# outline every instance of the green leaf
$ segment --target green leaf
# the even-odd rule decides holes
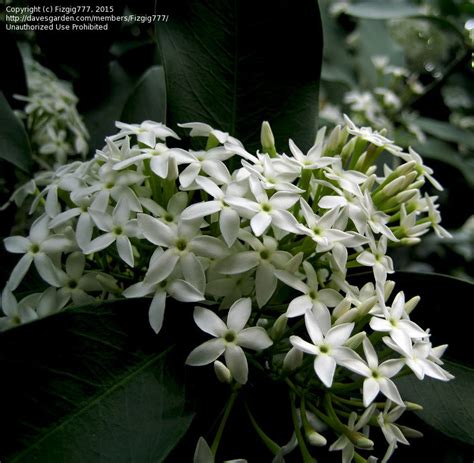
[[[313,144],[317,126],[318,92],[322,50],[321,22],[317,3],[313,0],[302,0],[296,9],[290,1],[276,2],[269,0],[254,2],[239,0],[232,2],[190,0],[184,3],[169,0],[161,8],[169,14],[170,21],[157,23],[156,32],[166,74],[168,106],[168,123],[171,127],[180,122],[202,121],[240,138],[251,149],[258,148],[261,123],[266,119],[270,122],[277,141],[277,149],[284,150],[290,137],[305,150]]]
[[[153,66],[145,72],[126,101],[121,117],[121,121],[131,123],[139,123],[145,120],[151,120],[164,123],[166,122],[166,90],[164,70],[162,66]]]
[[[130,74],[116,61],[112,61],[109,65],[108,82],[106,86],[107,92],[101,97],[99,102],[91,109],[84,112],[84,120],[90,135],[90,145],[93,151],[98,148],[100,148],[105,144],[104,140],[106,136],[109,136],[117,132],[115,125],[115,121],[120,120],[124,106],[128,97],[135,87],[138,78]]]
[[[371,19],[395,19],[404,18],[422,15],[423,11],[421,8],[414,5],[393,1],[389,2],[373,1],[366,2],[362,2],[349,5],[345,11],[346,14],[360,18]]]
[[[465,322],[470,316],[471,302],[474,298],[474,285],[463,280],[443,275],[408,272],[397,272],[394,277],[397,284],[396,290],[404,290],[407,297],[421,295],[421,302],[410,317],[424,328],[430,328],[432,343],[436,345],[448,343],[444,368],[457,377],[448,383],[427,378],[422,381],[413,376],[403,378],[398,381],[403,399],[422,404],[425,409],[418,415],[430,426],[452,438],[474,446],[474,398],[471,387],[474,383],[474,364],[471,353],[470,342],[472,335],[471,324]]]
[[[2,92],[0,92],[0,158],[5,160],[26,172],[28,172],[31,166],[32,158],[29,140],[23,125],[12,110]]]
[[[10,462],[115,462],[162,463],[188,429],[193,417],[185,408],[184,386],[179,374],[183,364],[183,358],[174,359],[170,340],[157,337],[148,325],[147,314],[148,300],[106,302],[100,306],[86,306],[70,310],[31,324],[10,330],[0,335],[0,366],[2,373],[0,392],[4,399],[0,419],[3,431],[0,440],[0,458]]]
[[[448,122],[441,121],[433,119],[420,117],[416,119],[416,124],[424,131],[442,140],[467,145],[469,148],[474,149],[474,132],[466,130],[454,126]]]
[[[456,150],[449,144],[438,139],[431,138],[422,143],[418,142],[411,143],[411,146],[425,158],[434,159],[443,162],[452,166],[459,170],[470,185],[474,188],[474,159],[470,158],[462,158]]]
[[[391,65],[400,66],[405,67],[405,60],[403,51],[401,47],[395,43],[391,36],[386,22],[367,19],[361,19],[358,23],[357,29],[359,36],[359,52],[356,59],[357,63],[359,79],[358,80],[363,87],[371,89],[381,83],[378,81],[375,68],[372,61],[373,56],[383,55],[388,57]],[[386,81],[388,76],[383,76]]]

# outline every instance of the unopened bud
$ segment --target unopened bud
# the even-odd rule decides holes
[[[261,128],[261,139],[262,151],[272,156],[276,155],[275,141],[273,133],[270,125],[268,121],[263,121]]]
[[[369,312],[374,306],[377,302],[377,296],[373,296],[365,300],[357,307],[358,313],[358,317],[362,317],[368,314]]]
[[[381,196],[388,198],[395,195],[396,194],[402,189],[404,184],[406,180],[406,176],[401,176],[389,182],[385,187],[384,187],[380,193],[380,197]]]
[[[283,313],[275,322],[270,331],[270,336],[274,341],[280,339],[283,335],[287,327],[287,316]]]
[[[310,429],[305,432],[307,440],[310,445],[315,446],[321,447],[326,445],[327,441],[325,437],[316,431],[312,429]]]
[[[360,332],[349,338],[344,345],[349,348],[353,350],[357,349],[360,345],[366,336],[366,332]]]
[[[417,164],[416,161],[412,160],[400,165],[395,169],[394,174],[395,172],[398,176],[405,175],[415,170]]]
[[[217,360],[214,363],[214,370],[218,380],[223,383],[228,383],[229,385],[232,381],[232,375],[229,369],[221,362]]]
[[[421,438],[423,437],[423,433],[419,431],[409,427],[402,425],[397,425],[402,432],[405,437],[410,438]]]
[[[337,319],[343,315],[347,312],[348,312],[351,307],[351,302],[348,298],[344,298],[334,309],[333,312],[333,316]]]
[[[356,145],[357,139],[358,138],[352,138],[349,142],[344,145],[341,151],[341,158],[343,165],[347,161],[354,151]]]
[[[401,204],[409,201],[418,194],[419,189],[410,189],[400,192],[395,198],[396,204]]]
[[[405,303],[405,312],[408,314],[410,314],[415,308],[421,299],[420,296],[415,296]]]
[[[298,368],[302,365],[303,359],[303,352],[299,350],[294,347],[292,347],[288,352],[285,357],[283,363],[283,369],[287,371],[292,371]]]
[[[419,404],[407,401],[404,401],[404,403],[406,407],[407,410],[412,411],[421,411],[423,410],[423,406]]]
[[[337,149],[339,146],[339,140],[341,133],[341,129],[340,125],[337,125],[331,132],[328,138],[325,151],[324,154],[330,156],[336,153]]]
[[[105,275],[97,274],[95,277],[96,279],[104,290],[107,291],[114,293],[115,292],[120,292],[120,289],[116,282],[114,278],[109,276],[110,275]]]
[[[357,448],[366,449],[372,449],[374,445],[374,442],[362,434],[358,432],[352,432],[348,437]]]
[[[417,173],[415,172],[410,172],[403,177],[405,177],[405,181],[402,187],[402,190],[404,190],[410,187],[417,177]]]
[[[386,302],[391,295],[396,283],[392,280],[388,280],[385,282],[384,289],[384,296]]]

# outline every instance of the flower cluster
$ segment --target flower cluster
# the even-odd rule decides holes
[[[67,82],[58,79],[52,72],[33,60],[29,59],[25,61],[27,74],[28,96],[15,96],[26,103],[24,110],[18,113],[25,122],[35,153],[34,158],[40,167],[47,170],[65,164],[71,156],[78,155],[85,156],[88,151],[88,132],[76,108],[78,100]]]
[[[426,137],[416,122],[416,114],[407,108],[407,103],[422,93],[424,89],[416,74],[403,67],[391,64],[387,55],[376,55],[371,58],[377,77],[377,84],[373,90],[353,88],[345,93],[343,99],[344,106],[351,117],[358,124],[371,126],[381,131],[386,130],[390,134],[394,134],[396,126],[393,121],[415,136],[420,142],[424,142]],[[326,120],[339,124],[343,119],[343,115],[337,106],[323,100],[320,115]]]
[[[412,372],[420,379],[429,376],[447,382],[452,376],[441,367],[445,346],[433,347],[428,332],[409,319],[419,297],[407,299],[401,290],[392,298],[394,283],[387,278],[394,270],[388,247],[415,244],[432,227],[441,237],[449,234],[442,228],[435,196],[420,192],[426,181],[441,188],[416,152],[403,150],[381,134],[367,127],[359,128],[346,117],[344,126],[337,126],[327,135],[325,127],[318,132],[314,145],[306,154],[290,139],[288,153],[277,153],[269,123],[262,124],[262,152],[249,153],[238,139],[202,123],[181,124],[192,136],[205,141],[201,150],[175,148],[169,139],[179,139],[175,131],[151,120],[136,125],[117,122],[118,133],[106,139],[106,144],[92,160],[64,165],[51,174],[42,191],[37,193],[31,211],[37,215],[28,235],[5,238],[6,250],[21,255],[3,292],[3,327],[29,321],[67,306],[122,295],[127,298],[151,296],[149,315],[151,327],[158,333],[162,328],[169,299],[202,305],[194,308],[194,321],[211,338],[191,351],[185,363],[194,366],[213,364],[218,378],[231,384],[235,391],[248,383],[250,357],[274,378],[287,383],[291,391],[296,440],[273,450],[277,462],[297,445],[305,447],[301,426],[309,443],[321,446],[334,437],[330,450],[341,450],[343,462],[351,461],[360,449],[371,450],[374,445],[367,432],[371,428],[380,428],[388,443],[387,460],[397,445],[416,433],[394,423],[407,408],[393,380],[397,375]],[[49,287],[42,293],[30,295],[18,302],[13,293],[33,266]],[[358,288],[350,280],[353,267],[371,271],[373,280]]]

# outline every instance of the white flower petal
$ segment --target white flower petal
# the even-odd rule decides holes
[[[241,346],[247,348],[252,349],[257,351],[262,350],[267,348],[273,344],[273,342],[263,327],[251,327],[245,329],[238,333],[236,343]]]
[[[405,405],[403,401],[395,384],[393,381],[387,378],[380,378],[379,383],[381,392],[388,398],[400,406],[405,407]]]
[[[148,314],[149,318],[149,322],[151,326],[155,333],[159,333],[162,327],[163,323],[166,301],[166,292],[157,292],[154,296],[151,303]]]
[[[250,317],[251,313],[251,298],[241,298],[235,302],[229,310],[227,321],[227,326],[232,330],[239,332],[244,328]]]
[[[336,367],[336,361],[329,355],[321,354],[316,357],[314,361],[314,368],[316,373],[326,387],[331,387]]]
[[[4,239],[4,245],[8,252],[15,253],[24,253],[28,252],[29,248],[30,248],[31,244],[30,240],[24,237],[20,236],[12,236]]]
[[[134,258],[131,243],[128,237],[122,235],[117,237],[116,242],[117,250],[120,257],[127,264],[132,267],[134,266]]]
[[[371,377],[365,379],[363,385],[363,402],[365,407],[367,407],[371,404],[378,394],[380,390],[379,382],[375,378]]]
[[[173,271],[180,258],[172,249],[169,249],[162,254],[161,254],[153,261],[153,265],[150,266],[146,275],[144,279],[144,283],[148,285],[153,285],[162,281],[166,279]]]
[[[292,345],[299,350],[300,350],[306,353],[314,355],[318,355],[319,354],[319,350],[318,349],[315,345],[311,344],[298,336],[291,335],[289,340]]]
[[[272,221],[271,215],[266,212],[259,212],[252,217],[250,224],[253,231],[256,236],[261,236],[269,226]]]
[[[328,331],[325,338],[326,342],[332,346],[342,346],[349,338],[351,334],[354,327],[354,323],[344,323],[339,325],[335,326]]]
[[[181,218],[183,220],[193,220],[207,216],[215,213],[222,209],[222,203],[219,201],[207,201],[209,202],[204,202],[193,204],[185,209],[182,213]]]
[[[240,253],[227,257],[218,262],[215,266],[215,270],[220,273],[228,275],[243,273],[257,266],[259,262],[259,259],[256,252],[252,251],[245,251]]]
[[[10,275],[10,277],[7,283],[8,288],[12,291],[16,289],[21,282],[28,271],[33,261],[33,256],[30,254],[24,254],[15,266]]]
[[[237,346],[233,344],[228,344],[225,349],[225,358],[227,366],[231,372],[233,377],[238,383],[243,384],[247,383],[248,377],[248,365],[246,357],[244,352],[241,347]]]
[[[201,330],[216,337],[220,337],[224,336],[228,329],[226,325],[219,316],[210,310],[202,307],[197,307],[194,309],[193,316],[194,320]]]
[[[232,246],[237,238],[240,228],[240,218],[237,212],[230,208],[226,207],[220,212],[219,224],[222,235],[227,245],[230,247]]]
[[[166,247],[170,247],[176,238],[176,231],[167,225],[155,218],[145,214],[138,214],[137,217],[138,223],[146,239],[152,243],[157,245]]]
[[[198,302],[204,300],[204,297],[201,291],[200,291],[191,284],[184,280],[179,279],[172,282],[167,289],[168,294],[178,301],[185,302]]]
[[[273,270],[273,266],[265,262],[261,262],[263,263],[257,268],[256,275],[255,283],[256,289],[256,297],[257,303],[260,308],[264,306],[267,303],[274,293],[277,286],[277,279],[274,275]]]
[[[224,341],[220,338],[209,340],[195,348],[188,356],[185,363],[192,366],[201,366],[209,364],[213,362],[224,353],[226,349]]]

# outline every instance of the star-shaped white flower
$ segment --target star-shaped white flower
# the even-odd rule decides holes
[[[330,329],[325,333],[320,329],[317,318],[310,312],[305,315],[305,320],[306,328],[311,339],[312,343],[307,342],[298,336],[291,336],[290,341],[293,346],[304,352],[315,356],[314,365],[314,369],[317,375],[326,387],[331,387],[335,371],[340,358],[350,358],[354,352],[343,345],[349,338],[354,327],[354,323],[346,323],[338,325]]]
[[[201,329],[216,338],[204,343],[194,349],[186,359],[186,364],[193,366],[200,366],[212,363],[223,354],[227,365],[234,379],[241,384],[245,384],[248,379],[248,363],[242,347],[258,351],[269,348],[273,343],[263,327],[253,327],[245,328],[251,314],[251,300],[246,297],[235,302],[229,310],[227,324],[216,314],[210,310],[202,307],[196,307],[194,314],[194,320]]]

